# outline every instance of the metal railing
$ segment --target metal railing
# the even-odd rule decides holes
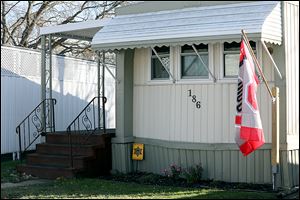
[[[87,142],[90,136],[94,134],[97,130],[103,130],[103,133],[106,133],[105,120],[105,103],[107,102],[107,98],[106,97],[102,97],[96,96],[98,97],[95,97],[90,101],[70,124],[67,128],[67,130],[69,138],[70,156],[70,164],[72,168],[73,166],[73,158],[74,160],[73,153],[74,153],[73,148],[74,143],[81,144]],[[81,137],[81,141],[74,141],[71,136],[74,133],[81,134],[87,136],[83,139]]]
[[[19,144],[19,159],[22,160],[22,154],[42,135],[47,133],[48,132],[55,132],[55,119],[54,106],[57,102],[56,99],[51,98],[53,99],[46,99],[42,101],[39,105],[35,107],[31,113],[27,115],[27,116],[16,128],[16,133],[18,134]]]

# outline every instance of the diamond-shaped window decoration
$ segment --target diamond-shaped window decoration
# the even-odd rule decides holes
[[[170,58],[168,57],[162,57],[161,59],[164,65],[169,69],[170,69]]]

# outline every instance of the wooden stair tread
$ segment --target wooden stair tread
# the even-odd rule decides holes
[[[41,178],[54,179],[58,177],[62,177],[71,178],[75,177],[77,172],[81,170],[77,169],[76,169],[68,167],[51,166],[35,165],[22,164],[17,166],[17,170],[26,173],[24,174],[29,174]]]
[[[68,155],[52,154],[47,154],[35,153],[31,153],[33,154],[28,154],[29,157],[39,157],[41,156],[50,158],[54,157],[63,158],[67,158],[70,156]],[[73,158],[76,159],[87,159],[91,158],[90,159],[94,157],[91,156],[79,155],[74,155]]]
[[[52,146],[56,147],[54,146],[61,147],[65,147],[65,146],[69,147],[71,145],[67,144],[62,144],[58,143],[60,144],[54,143],[41,143],[36,145],[40,145]],[[102,145],[94,144],[72,144],[73,147],[97,147]]]
[[[57,166],[53,165],[45,166],[47,165],[35,165],[25,164],[21,164],[17,166],[19,167],[36,168],[51,169],[59,169],[68,171],[77,170],[76,168],[66,167]]]
[[[36,144],[36,152],[27,155],[26,164],[22,164],[16,167],[19,172],[23,172],[42,178],[46,178],[53,179],[62,176],[68,178],[74,177],[78,174],[84,174],[88,176],[93,176],[101,174],[108,174],[111,168],[111,136],[107,135],[92,135],[90,141],[81,143],[84,139],[86,135],[72,135],[76,138],[78,136],[78,140],[75,139],[71,142],[76,142],[72,144],[73,152],[73,166],[71,169],[70,150],[70,145],[68,142],[68,135],[59,133],[46,134],[46,143]]]

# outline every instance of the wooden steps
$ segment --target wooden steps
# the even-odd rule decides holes
[[[70,155],[70,148],[69,144],[52,144],[45,143],[41,144],[37,144],[36,146],[37,152],[41,154],[62,155]],[[97,148],[102,148],[98,145],[72,145],[73,155],[80,155],[93,156],[94,154],[94,150]]]
[[[17,170],[20,172],[25,172],[26,174],[30,174],[37,177],[41,178],[50,179],[54,179],[60,177],[68,178],[72,178],[75,177],[76,171],[78,169],[72,168],[67,168],[51,166],[46,166],[34,165],[25,164],[17,166]]]
[[[66,132],[62,132],[60,133],[48,133],[46,137],[46,143],[36,145],[36,153],[28,154],[26,158],[26,163],[21,165],[17,166],[17,170],[21,172],[42,178],[53,179],[60,177],[70,178],[75,177],[78,175],[94,176],[108,174],[111,169],[111,134],[93,135],[87,139],[86,135],[80,134],[72,134],[72,141],[73,167],[71,167],[71,161],[69,139],[70,139]]]
[[[71,160],[69,155],[61,155],[55,154],[57,155],[49,154],[42,154],[34,153],[27,156],[27,163],[32,165],[36,165],[43,166],[43,165],[48,166],[56,166],[66,168],[70,167]],[[81,169],[85,167],[85,162],[95,159],[95,156],[74,156],[73,160],[73,164],[74,168]]]

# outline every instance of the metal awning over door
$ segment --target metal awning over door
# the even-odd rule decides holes
[[[225,41],[229,42],[234,41],[240,42],[241,36],[241,29],[245,30],[251,40],[261,40],[272,43],[281,44],[282,33],[281,18],[281,6],[279,1],[258,1],[253,2],[201,7],[197,7],[148,13],[124,15],[117,16],[109,21],[102,29],[97,32],[92,41],[92,48],[99,50],[121,50],[119,49],[161,46],[171,46],[188,44],[211,43],[221,41]]]
[[[71,39],[75,39],[91,41],[94,35],[110,21],[110,17],[109,19],[94,20],[75,23],[64,24],[60,25],[45,27],[41,27],[40,31],[40,35],[49,35]]]

